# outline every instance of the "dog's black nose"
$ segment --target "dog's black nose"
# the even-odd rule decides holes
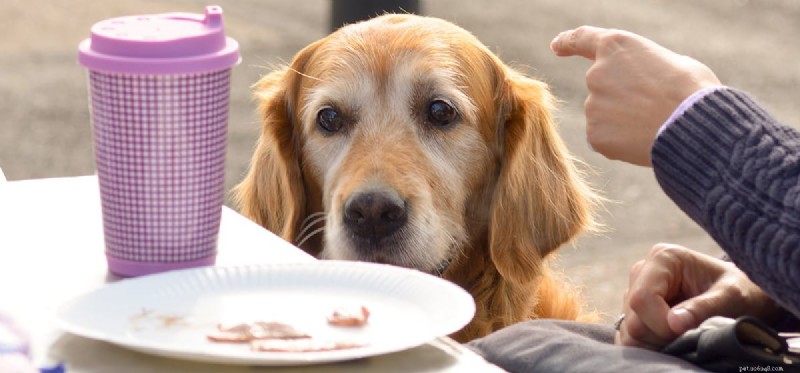
[[[397,195],[392,193],[371,191],[352,195],[345,203],[344,207],[343,218],[345,224],[351,232],[360,237],[375,240],[379,240],[392,234],[407,222],[408,215],[405,201]]]

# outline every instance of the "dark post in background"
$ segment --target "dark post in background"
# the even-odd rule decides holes
[[[332,0],[331,21],[331,31],[334,31],[343,25],[353,23],[387,13],[412,13],[419,14],[419,0]]]

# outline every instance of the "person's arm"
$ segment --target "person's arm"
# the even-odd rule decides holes
[[[800,250],[797,244],[800,239],[800,200],[796,197],[799,187],[797,159],[800,154],[797,131],[778,124],[756,104],[740,92],[724,88],[710,69],[697,61],[676,54],[643,37],[632,33],[584,26],[558,34],[550,46],[558,56],[578,55],[596,61],[585,75],[590,94],[586,101],[587,137],[593,148],[608,158],[646,166],[655,165],[657,178],[666,192],[690,216],[708,231],[736,263],[760,286],[798,317]],[[646,320],[653,335],[665,329],[668,316],[675,318],[675,309],[655,311],[646,310],[625,321],[626,325]]]
[[[705,95],[669,124],[654,142],[651,155],[656,178],[667,195],[685,212],[711,235],[725,251],[734,263],[773,298],[796,316],[800,316],[800,132],[780,124],[750,97],[743,92],[731,89],[721,89]]]

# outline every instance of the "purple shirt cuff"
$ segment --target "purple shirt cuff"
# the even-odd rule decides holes
[[[671,115],[662,125],[659,129],[657,133],[656,138],[661,135],[661,133],[690,107],[696,102],[707,95],[713,92],[724,88],[724,86],[714,86],[701,89],[697,91],[685,99],[676,109]]]

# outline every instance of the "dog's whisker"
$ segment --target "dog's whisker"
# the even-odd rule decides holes
[[[320,211],[320,212],[311,213],[302,221],[301,226],[306,226],[306,225],[310,220],[315,219],[321,216],[325,216],[326,213],[324,211]]]
[[[311,229],[319,223],[325,221],[326,217],[324,213],[317,213],[309,215],[303,222],[301,231],[297,235],[295,241],[304,242],[309,238],[319,232],[312,231],[310,234],[309,231]],[[309,221],[309,220],[313,215],[313,219]],[[324,224],[322,228],[324,230]],[[300,247],[300,244],[296,245]]]
[[[295,245],[298,247],[300,247],[310,238],[325,230],[325,227],[323,226],[311,232]]]

